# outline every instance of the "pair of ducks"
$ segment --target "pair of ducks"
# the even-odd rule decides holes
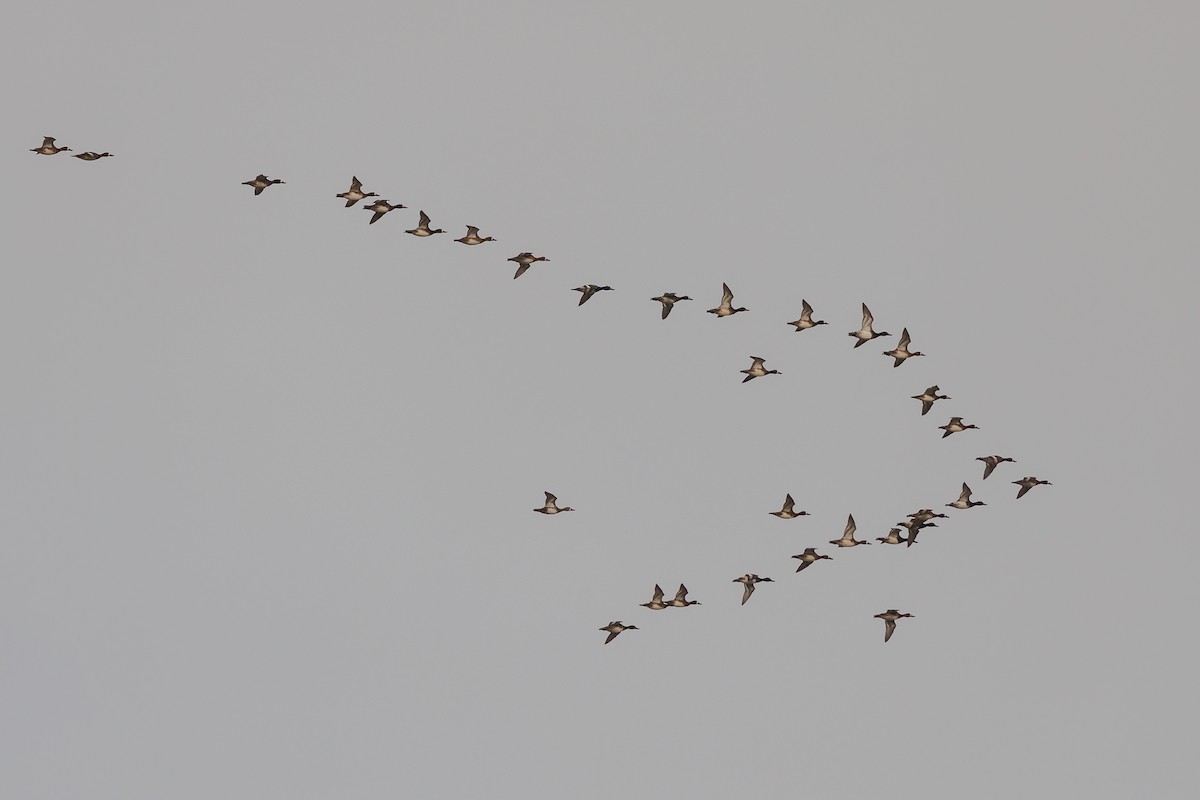
[[[65,146],[59,147],[55,145],[55,137],[47,137],[43,137],[43,142],[40,147],[31,149],[30,152],[43,155],[54,155],[61,152],[70,152],[71,148]],[[80,153],[76,153],[73,157],[86,161],[94,161],[106,157],[110,157],[113,155],[107,152],[99,153],[90,151]]]
[[[916,618],[910,613],[903,613],[896,609],[890,609],[874,616],[874,618],[882,619],[885,624],[884,643],[888,642],[895,632],[897,620],[904,618]],[[599,628],[600,631],[609,633],[603,644],[608,644],[621,633],[627,630],[638,630],[637,625],[626,625],[621,621],[612,621],[606,626]],[[770,579],[761,579],[753,575],[746,575],[734,582],[743,582],[743,579],[757,579],[750,581],[746,581],[746,589],[743,598],[743,605],[753,591],[754,582],[770,581]]]
[[[664,592],[659,585],[655,584],[653,595],[651,601],[647,603],[638,604],[652,610],[661,610],[672,607],[680,608],[684,608],[691,605],[699,605],[699,601],[687,600],[688,591],[685,585],[681,583],[673,600],[663,602]]]
[[[707,310],[706,313],[711,313],[719,317],[731,316],[737,313],[748,311],[748,309],[743,307],[734,308],[732,304],[734,295],[726,283],[722,283],[723,292],[721,302],[717,307]],[[688,295],[681,296],[672,292],[664,292],[660,296],[649,298],[653,301],[660,302],[662,306],[661,318],[665,320],[670,314],[676,302],[693,300]]]
[[[862,322],[859,330],[849,332],[848,335],[856,339],[854,346],[856,348],[876,338],[891,335],[887,332],[874,332],[873,327],[874,317],[864,302],[862,308]],[[884,351],[883,355],[892,357],[894,361],[893,367],[898,367],[909,358],[925,356],[923,352],[911,351],[907,348],[912,341],[908,331],[904,328],[898,346],[892,350]],[[805,302],[805,306],[811,322],[811,310]],[[803,321],[803,316],[798,322]]]

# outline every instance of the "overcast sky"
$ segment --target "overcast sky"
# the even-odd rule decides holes
[[[233,800],[410,797],[665,798],[800,794],[831,798],[1184,797],[1194,790],[1196,543],[1196,354],[1199,14],[1193,3],[733,3],[437,3],[106,5],[71,1],[9,10],[0,55],[8,89],[0,130],[5,230],[0,247],[0,794],[25,800]],[[832,548],[851,512],[870,541],[923,505],[950,513],[912,547]],[[378,221],[336,199],[353,176],[403,209]],[[655,612],[637,606],[683,581],[701,606]],[[113,152],[97,162],[30,154],[48,134],[71,149]],[[863,301],[892,336],[851,349]],[[884,356],[905,326],[925,356],[894,369]],[[951,396],[923,418],[913,396],[934,383]],[[748,571],[771,577],[744,607],[734,578]],[[667,290],[693,296],[664,321],[650,298]],[[509,257],[527,249],[550,258],[514,281]],[[793,555],[812,545],[834,557],[796,575]],[[724,281],[748,313],[713,318]],[[793,333],[803,297],[829,325]],[[470,223],[500,241],[473,248],[454,243]],[[947,510],[965,479],[986,507]],[[409,237],[421,208],[449,235]],[[886,646],[877,612],[910,611]],[[742,385],[750,355],[783,372]],[[639,626],[604,647],[600,627],[614,619]],[[1054,481],[1016,501],[1014,481],[1028,474]],[[255,197],[242,183],[261,173],[287,181]],[[546,489],[576,513],[536,515]],[[789,491],[809,518],[772,518]],[[1013,456],[985,482],[977,455]],[[951,414],[980,427],[941,440]],[[580,308],[573,286],[612,285]]]

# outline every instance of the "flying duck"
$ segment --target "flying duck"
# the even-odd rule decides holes
[[[356,176],[352,176],[352,180],[351,187],[345,192],[337,194],[336,197],[346,199],[345,207],[350,207],[354,205],[359,201],[367,197],[377,197],[378,193],[372,192],[363,193],[362,188],[362,184]]]
[[[936,513],[933,509],[925,508],[908,515],[909,518],[920,523],[924,523],[935,518],[950,518],[942,513]]]
[[[896,524],[908,530],[908,535],[904,540],[906,543],[906,547],[910,547],[917,542],[917,537],[920,531],[927,527],[938,527],[935,523],[923,521],[915,518]],[[945,517],[948,515],[940,514],[936,516]]]
[[[962,417],[951,417],[949,424],[942,426],[938,428],[944,430],[943,439],[954,433],[963,431],[969,429],[978,429],[978,426],[971,424],[965,426],[962,422]]]
[[[723,292],[722,299],[718,307],[710,309],[705,312],[714,314],[718,317],[723,317],[730,316],[737,313],[749,310],[745,308],[732,308],[732,301],[734,296],[727,284],[722,283]]]
[[[242,185],[250,186],[254,188],[254,193],[257,197],[264,189],[271,185],[284,183],[286,182],[278,179],[270,179],[262,174],[258,174],[254,179],[242,183]]]
[[[886,356],[890,356],[895,359],[894,368],[900,366],[907,359],[913,357],[924,356],[925,354],[915,351],[909,351],[907,348],[911,341],[907,328],[904,328],[898,345],[895,349],[882,353]]]
[[[1017,500],[1025,495],[1029,490],[1038,485],[1052,485],[1051,482],[1037,479],[1036,477],[1028,476],[1020,480],[1011,482],[1021,487],[1017,495]]]
[[[681,583],[674,599],[666,602],[668,606],[680,608],[699,604],[701,602],[692,600],[690,601],[686,599],[688,592],[686,586]]]
[[[871,542],[853,539],[856,531],[856,525],[851,513],[848,518],[848,522],[843,535],[839,540],[831,540],[830,543],[842,547],[852,547],[858,545],[869,545]]]
[[[477,245],[485,242],[497,240],[490,236],[486,237],[480,237],[478,226],[467,226],[467,234],[460,238],[454,241],[468,245]]]
[[[43,143],[40,147],[31,149],[30,152],[43,155],[52,155],[66,151],[70,151],[70,147],[57,147],[55,144],[55,137],[44,137]]]
[[[975,506],[987,505],[981,501],[971,501],[970,499],[972,492],[967,484],[963,482],[962,490],[958,499],[952,503],[946,504],[947,506],[962,510],[968,509]]]
[[[864,302],[862,306],[863,315],[862,324],[859,330],[850,332],[849,335],[857,339],[854,348],[857,348],[868,341],[877,338],[890,335],[887,331],[875,333],[872,328],[873,322],[873,316]]]
[[[106,157],[112,157],[112,154],[108,152],[98,153],[91,151],[75,154],[73,157],[86,161],[94,161]]]
[[[662,600],[664,593],[660,586],[656,584],[654,588],[654,592],[651,601],[647,603],[639,604],[652,610],[661,610],[668,607]]]
[[[578,305],[581,306],[591,298],[596,293],[600,291],[611,291],[613,287],[607,286],[601,286],[593,284],[589,284],[573,289],[573,291],[582,292]]]
[[[441,229],[430,229],[430,219],[423,209],[420,213],[419,225],[414,229],[405,232],[420,237],[427,237],[435,234],[446,233]]]
[[[764,367],[764,358],[752,356],[752,364],[750,368],[745,370],[739,371],[747,376],[743,379],[742,384],[755,378],[771,374],[782,374],[777,370],[766,370]]]
[[[523,252],[506,260],[517,263],[519,265],[514,275],[514,279],[518,278],[527,271],[532,264],[541,261],[549,261],[549,258],[535,256],[530,252]]]
[[[556,505],[557,497],[549,492],[544,492],[545,496],[545,503],[544,507],[532,509],[537,512],[550,515],[567,512],[575,510],[570,507],[564,507],[560,508]]]
[[[773,511],[768,513],[783,519],[791,519],[805,515],[810,515],[805,511],[794,512],[794,501],[790,493],[785,496],[785,501],[780,511]]]
[[[662,303],[662,313],[661,317],[664,321],[668,317],[675,303],[686,300],[690,301],[692,298],[685,296],[679,296],[674,293],[665,293],[659,296],[651,298],[652,301],[657,301]]]
[[[755,574],[747,574],[731,581],[745,584],[741,603],[743,606],[753,593],[755,588],[755,584],[759,582],[775,582],[771,578],[761,578]]]
[[[912,396],[912,399],[919,399],[922,403],[922,415],[927,414],[935,401],[939,400],[952,399],[944,395],[938,395],[939,386],[935,385],[927,388],[921,395]]]
[[[983,479],[987,479],[996,467],[1000,464],[1006,462],[1016,463],[1014,459],[997,455],[982,457],[978,457],[975,459],[983,462],[985,466],[984,468]]]
[[[363,209],[374,213],[368,224],[374,224],[387,213],[394,210],[407,208],[403,204],[392,204],[386,200],[377,200]]]
[[[893,527],[889,531],[886,537],[876,537],[876,541],[877,541],[887,544],[899,544],[908,540],[899,536],[901,528]]]
[[[802,298],[802,313],[799,319],[795,321],[787,323],[787,324],[795,326],[795,331],[798,332],[820,325],[828,324],[824,320],[816,321],[812,320],[813,308]]]
[[[802,553],[791,557],[795,559],[799,559],[802,563],[797,568],[796,572],[800,572],[812,564],[819,560],[832,560],[830,556],[817,554],[815,548],[809,547]]]
[[[901,618],[911,618],[915,616],[908,613],[902,613],[895,609],[890,609],[885,612],[874,615],[877,618],[884,620],[885,624],[885,635],[884,639],[885,643],[889,641],[896,628],[896,621]]]
[[[620,621],[614,621],[605,626],[598,629],[601,631],[605,631],[609,634],[604,643],[606,645],[622,632],[628,630],[638,630],[637,626],[633,625],[625,625]]]

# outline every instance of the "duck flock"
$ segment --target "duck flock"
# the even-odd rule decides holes
[[[923,528],[938,527],[934,519],[949,519],[949,515],[922,507],[875,540],[884,544],[912,546]],[[408,207],[382,198],[375,192],[365,192],[358,177],[352,177],[349,189],[335,195],[349,208],[368,198],[379,198],[363,208],[373,214],[367,224],[374,224],[390,212]],[[689,589],[681,583],[673,599],[666,601],[663,588],[655,584],[651,600],[639,606],[655,611],[699,605],[699,601],[688,599]],[[867,342],[892,334],[874,330],[874,317],[864,302],[860,328],[849,332],[855,350]],[[893,359],[893,368],[899,367],[909,359],[926,355],[908,348],[912,339],[905,327],[896,347],[881,354]],[[706,312],[721,318],[748,311],[745,307],[733,307],[734,292],[724,283],[720,303]],[[814,308],[802,298],[800,318],[789,323],[797,333],[828,324],[825,320],[813,320]],[[926,415],[937,401],[952,399],[935,384],[911,398],[921,402],[921,416]],[[741,370],[742,384],[761,377],[781,374],[779,370],[766,368],[763,357],[751,356],[751,367]],[[741,604],[747,603],[759,583],[772,583],[774,579],[749,572],[731,581],[743,585]],[[856,524],[851,513],[841,537],[828,542],[842,549],[871,544],[870,540],[855,540]],[[898,619],[915,617],[910,613],[889,609],[873,616],[884,622],[884,643],[891,639]],[[693,298],[670,291],[649,299],[661,304],[661,320],[667,320],[676,304]],[[534,264],[551,260],[526,251],[507,259],[517,265],[513,279],[519,278]],[[957,499],[943,505],[956,510],[967,510],[987,503],[972,500],[973,491],[964,481]],[[416,227],[405,232],[421,238],[446,233],[442,228],[432,228],[430,218],[422,209]],[[809,511],[796,511],[794,498],[788,493],[780,510],[767,512],[785,521],[809,515]],[[811,547],[791,557],[800,561],[797,574],[819,561],[833,559]],[[981,480],[986,480],[1001,463],[1017,463],[1013,458],[994,454],[975,458],[984,464]],[[546,490],[544,505],[533,510],[546,516],[575,511],[570,506],[559,506],[557,497]],[[479,227],[468,225],[464,236],[453,240],[471,247],[498,240],[490,236],[480,236]],[[270,187],[287,183],[261,174],[243,183],[257,196]],[[939,428],[943,437],[978,428],[977,424],[964,424],[963,417],[955,416]],[[608,644],[623,632],[639,628],[617,619],[598,629],[608,634],[603,643]],[[46,136],[41,146],[30,150],[35,154],[50,156],[73,151],[67,146],[57,146],[55,138]],[[1036,486],[1051,484],[1032,475],[1011,482],[1019,487],[1015,498],[1020,499]],[[579,307],[600,292],[613,290],[609,285],[586,284],[572,290],[580,293]],[[72,156],[84,161],[96,161],[113,155],[108,152],[83,151]]]

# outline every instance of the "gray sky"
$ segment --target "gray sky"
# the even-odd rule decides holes
[[[1196,540],[1188,502],[1195,476],[1197,362],[1186,336],[1195,327],[1197,22],[1195,5],[1014,2],[983,10],[959,3],[763,4],[361,3],[318,11],[281,4],[206,4],[188,9],[64,1],[53,14],[27,4],[9,12],[0,57],[9,85],[0,157],[7,180],[0,303],[0,778],[6,797],[104,800],[421,797],[705,797],[802,791],[823,797],[1182,796],[1194,783]],[[912,548],[831,548],[850,512],[871,540],[912,509],[952,502],[965,479],[988,506],[953,514]],[[926,357],[891,369],[894,336],[851,350],[861,301],[893,335],[906,325]],[[351,178],[407,207],[374,224],[336,199]],[[703,606],[655,613],[641,608],[656,581],[670,592],[683,580]],[[114,152],[98,163],[29,154],[48,133],[74,149]],[[423,240],[405,235],[421,208],[451,234]],[[525,249],[552,258],[514,282],[508,257]],[[554,518],[531,513],[548,488],[579,512]],[[742,607],[735,577],[748,571],[775,578]],[[714,320],[722,280],[751,312]],[[665,323],[649,298],[666,290],[692,295]],[[835,557],[797,576],[790,556],[812,545]],[[934,382],[951,396],[923,418],[912,396]],[[813,516],[789,522],[769,517],[789,491]],[[469,222],[501,241],[472,249],[451,242]],[[803,297],[829,326],[792,334]],[[752,353],[784,373],[741,385]],[[260,172],[288,181],[256,198],[240,183]],[[1016,501],[1012,481],[1030,473],[1055,482]],[[616,618],[641,626],[605,647],[599,627]],[[911,611],[886,647],[878,611]],[[590,281],[614,286],[579,309],[573,287]],[[984,483],[976,455],[1014,456]],[[982,428],[939,440],[950,414]]]

